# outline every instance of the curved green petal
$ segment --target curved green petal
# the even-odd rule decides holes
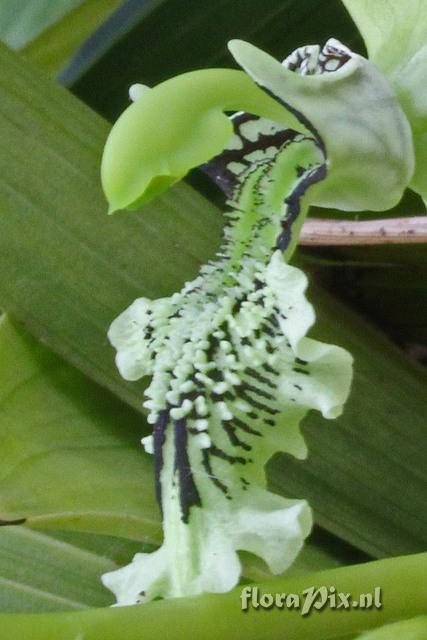
[[[233,126],[223,111],[235,111],[241,109],[270,118],[287,126],[295,123],[293,116],[267,96],[243,72],[224,69],[210,69],[187,73],[168,80],[143,93],[124,112],[115,124],[108,138],[103,155],[101,174],[103,187],[110,206],[110,212],[126,208],[135,208],[151,199],[184,177],[188,171],[221,152],[233,135]]]
[[[394,71],[401,68],[423,47],[427,44],[427,0],[342,0],[357,26],[366,44],[370,60],[376,64],[382,71],[388,75]]]
[[[342,0],[358,26],[366,43],[370,58],[386,75],[398,98],[411,126],[413,135],[416,165],[415,173],[409,186],[421,195],[427,206],[427,0],[353,0]]]
[[[410,184],[411,188],[422,196],[427,207],[427,44],[397,73],[392,73],[391,80],[401,104],[411,125],[413,135],[416,163],[415,172]]]
[[[229,43],[230,50],[237,61],[257,83],[280,102],[298,112],[302,122],[309,121],[323,140],[328,160],[328,179],[318,186],[314,202],[320,206],[333,207],[345,210],[386,210],[397,204],[410,180],[414,169],[413,143],[409,124],[387,81],[374,65],[333,39],[328,42],[321,54],[316,46],[298,49],[299,55],[290,56],[282,65],[267,54],[246,42],[236,40]]]

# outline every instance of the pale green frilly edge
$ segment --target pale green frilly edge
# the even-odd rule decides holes
[[[200,460],[204,445],[203,440],[191,442],[190,457],[203,507],[192,509],[188,524],[183,523],[177,505],[177,496],[171,494],[163,506],[165,542],[155,553],[138,553],[128,566],[103,576],[103,583],[115,593],[119,606],[150,600],[156,597],[175,597],[206,592],[225,592],[236,586],[241,574],[241,566],[237,551],[244,550],[256,554],[264,560],[273,574],[281,573],[293,562],[311,528],[311,511],[305,500],[289,500],[265,490],[264,464],[279,449],[303,459],[306,449],[298,424],[310,408],[317,409],[326,418],[335,418],[340,414],[350,388],[352,372],[352,357],[344,349],[307,338],[305,334],[314,321],[314,311],[304,296],[308,280],[302,271],[285,263],[280,252],[275,252],[265,273],[268,295],[283,315],[280,320],[282,340],[277,352],[269,356],[269,365],[280,373],[276,403],[281,412],[279,424],[264,437],[248,436],[247,442],[255,444],[251,453],[254,460],[251,470],[245,473],[247,491],[241,488],[241,467],[223,462],[218,476],[237,487],[232,500],[228,500],[208,478]],[[122,375],[133,379],[150,371],[150,361],[147,350],[141,341],[141,332],[147,320],[146,312],[158,305],[167,305],[166,299],[155,301],[140,298],[111,325],[109,338],[118,351],[117,362]],[[211,440],[218,441],[220,425],[212,419],[208,431]],[[236,319],[241,329],[253,321],[249,310]],[[167,442],[164,456],[165,464],[172,464],[172,442]],[[303,375],[294,364],[295,360],[304,362],[311,375]],[[253,360],[246,363],[242,354],[242,366],[254,365]],[[164,468],[163,478],[173,471]]]

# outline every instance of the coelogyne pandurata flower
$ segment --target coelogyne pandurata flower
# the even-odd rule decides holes
[[[246,72],[218,69],[187,73],[148,90],[133,91],[135,101],[116,123],[107,142],[101,175],[111,211],[139,206],[181,178],[193,167],[214,158],[205,168],[227,194],[226,226],[220,254],[201,269],[197,278],[170,297],[156,300],[138,299],[110,326],[109,339],[117,350],[117,364],[122,376],[130,381],[152,375],[145,402],[154,434],[143,441],[147,451],[154,454],[158,499],[163,513],[164,543],[156,552],[137,554],[129,566],[103,576],[104,584],[114,592],[120,605],[158,598],[230,590],[238,581],[241,569],[236,550],[247,550],[263,558],[273,573],[283,572],[295,558],[311,528],[311,512],[305,500],[289,500],[265,490],[264,464],[279,449],[303,458],[307,452],[298,425],[310,407],[319,410],[326,419],[338,416],[350,390],[352,358],[344,349],[305,337],[314,320],[313,309],[305,298],[306,278],[302,271],[288,264],[309,202],[348,210],[387,209],[398,201],[413,172],[413,149],[409,125],[386,80],[371,63],[332,39],[321,50],[316,46],[301,47],[281,63],[241,40],[230,43],[230,51]],[[239,111],[230,120],[223,111]]]

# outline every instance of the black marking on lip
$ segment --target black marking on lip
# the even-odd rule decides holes
[[[263,282],[257,278],[255,278],[253,282],[255,291],[261,290],[265,286]]]
[[[291,143],[298,134],[300,133],[292,129],[282,129],[270,134],[266,134],[260,133],[255,141],[250,141],[239,132],[240,126],[246,122],[259,120],[259,117],[248,113],[243,113],[235,116],[232,121],[235,129],[235,135],[241,139],[243,145],[241,149],[226,149],[214,158],[200,167],[201,170],[213,180],[216,185],[228,196],[236,197],[236,188],[239,184],[239,176],[231,172],[228,167],[231,162],[237,162],[241,164],[246,168],[241,171],[250,170],[251,164],[246,158],[247,155],[255,151],[262,150],[272,146],[278,150]]]
[[[153,427],[153,445],[154,457],[155,479],[155,487],[156,497],[161,510],[162,510],[162,493],[160,476],[163,466],[163,448],[166,437],[166,431],[169,420],[169,410],[164,410],[159,413],[158,418]]]
[[[238,418],[234,416],[230,422],[235,426],[252,435],[258,436],[262,436],[262,433],[259,431],[254,429],[248,425]]]
[[[296,364],[303,365],[307,365],[308,363],[308,361],[306,361],[297,357],[298,358],[294,358],[296,359],[294,360]]]
[[[194,481],[193,475],[188,455],[188,448],[187,450],[188,437],[186,419],[174,420],[175,467],[179,480],[179,495],[183,523],[187,523],[190,515],[190,508],[193,506],[201,506],[201,499]]]
[[[207,450],[211,455],[219,458],[230,463],[230,464],[234,464],[238,463],[244,465],[249,461],[241,456],[235,456],[228,454],[223,450],[215,445],[211,445]]]
[[[299,367],[293,367],[293,371],[297,373],[299,373],[305,375],[310,375],[310,372],[306,370]]]
[[[271,343],[267,342],[266,345],[266,350],[270,355],[274,353],[275,351],[275,349]]]
[[[276,336],[276,332],[266,324],[264,323],[262,323],[260,327],[262,331],[271,337],[275,337]]]
[[[301,391],[303,390],[301,386],[297,384],[294,383],[293,385],[294,387],[295,388]]]
[[[245,374],[255,379],[260,382],[265,384],[271,386],[272,384],[271,380],[267,378],[253,369],[249,367],[247,367],[244,371]]]
[[[272,394],[246,382],[243,382],[241,386],[242,389],[249,391],[263,398],[270,400],[275,400],[275,398]]]
[[[277,329],[280,329],[280,324],[276,316],[275,315],[272,315],[268,316],[264,319],[267,321],[271,324]]]
[[[271,426],[275,426],[276,424],[274,420],[270,419],[265,419],[264,421],[267,425]]]
[[[247,395],[245,391],[241,391],[241,397],[244,399],[254,407],[271,415],[274,415],[278,413],[278,410],[274,409],[269,406],[262,403]]]
[[[245,450],[248,451],[252,450],[252,446],[241,440],[237,437],[235,432],[236,430],[229,421],[222,421],[222,426],[230,441],[233,446],[240,447]]]
[[[264,369],[265,370],[270,373],[277,376],[281,373],[272,367],[267,363],[263,363],[262,366]]]
[[[202,463],[209,477],[214,484],[227,496],[228,492],[228,487],[221,481],[219,479],[214,473],[212,467],[210,458],[209,449],[203,449],[202,454]]]
[[[301,201],[309,187],[320,182],[326,178],[327,172],[326,164],[322,164],[310,170],[303,179],[299,181],[295,188],[285,200],[287,207],[287,215],[282,221],[282,231],[279,235],[276,242],[276,248],[283,252],[290,244],[292,236],[292,225],[299,216],[301,209]]]
[[[259,87],[262,90],[274,100],[280,104],[294,116],[307,130],[311,132],[314,137],[314,140],[316,144],[321,151],[325,159],[327,158],[327,153],[325,144],[319,132],[310,120],[301,112],[285,101],[268,88],[260,83],[256,83]]]

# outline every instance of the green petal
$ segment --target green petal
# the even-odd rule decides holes
[[[421,195],[427,205],[427,30],[427,0],[375,0],[342,0],[359,28],[367,46],[369,57],[387,76],[411,125],[414,143],[416,167],[410,186]]]
[[[366,44],[370,60],[376,64],[383,72],[389,75],[401,68],[427,43],[427,0],[342,0],[357,26]]]
[[[392,74],[391,81],[402,106],[412,127],[416,163],[414,176],[410,184],[411,188],[422,196],[427,207],[427,44],[400,70]]]
[[[233,135],[233,127],[224,112],[242,109],[264,116],[285,124],[291,124],[295,122],[290,114],[266,95],[242,72],[224,69],[211,69],[192,72],[175,77],[147,91],[128,107],[115,124],[107,141],[103,157],[101,175],[104,190],[110,205],[110,212],[125,208],[135,208],[151,199],[184,177],[188,171],[221,152]]]
[[[329,40],[322,52],[326,65],[319,56],[319,64],[313,63],[313,69],[301,69],[299,74],[291,70],[296,64],[292,55],[282,64],[249,43],[235,40],[229,43],[229,48],[237,61],[257,83],[283,104],[289,105],[302,116],[301,121],[309,121],[324,142],[328,159],[328,179],[319,187],[315,197],[315,204],[347,210],[385,210],[394,206],[400,199],[413,173],[414,165],[412,138],[409,124],[386,79],[373,64],[348,49],[335,40]],[[317,47],[306,47],[299,50],[301,59],[310,64],[310,59],[319,55]],[[327,66],[328,59],[342,60],[336,71],[330,71]]]

